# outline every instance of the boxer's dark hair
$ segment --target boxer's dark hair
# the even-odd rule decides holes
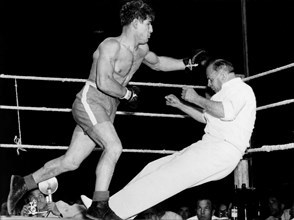
[[[134,0],[128,2],[123,5],[120,11],[120,15],[121,25],[124,26],[130,24],[134,19],[138,19],[142,21],[149,19],[153,22],[155,18],[155,14],[153,10],[148,4],[141,0]]]

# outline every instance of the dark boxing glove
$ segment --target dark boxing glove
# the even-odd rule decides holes
[[[191,71],[197,67],[205,66],[205,65],[209,58],[208,54],[205,50],[199,49],[197,50],[196,50],[192,57],[186,58],[183,59],[183,63],[185,64],[185,69]]]
[[[140,92],[140,91],[139,87],[135,86],[130,86],[126,88],[127,90],[126,94],[121,99],[125,100],[127,104],[130,108],[135,109],[138,107],[138,96]]]

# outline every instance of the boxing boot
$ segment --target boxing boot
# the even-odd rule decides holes
[[[91,219],[96,220],[123,220],[115,214],[110,208],[108,204],[108,200],[106,201],[93,201],[91,205],[87,211],[86,216]]]
[[[12,175],[10,183],[10,190],[7,201],[7,208],[9,215],[11,215],[16,206],[18,202],[24,195],[28,190],[27,186],[26,186],[24,178],[20,176],[14,175]]]

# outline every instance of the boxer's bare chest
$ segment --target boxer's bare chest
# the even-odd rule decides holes
[[[121,83],[126,84],[128,83],[136,71],[137,71],[141,64],[143,59],[143,54],[141,50],[139,49],[135,50],[131,50],[131,49],[124,45],[122,45],[121,49],[119,52],[117,57],[114,62],[114,66],[115,74],[117,74],[120,79],[121,76]]]

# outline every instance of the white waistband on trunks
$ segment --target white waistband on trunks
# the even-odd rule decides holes
[[[95,88],[97,88],[96,84],[94,82],[90,81],[86,81],[86,84],[91,86]]]

